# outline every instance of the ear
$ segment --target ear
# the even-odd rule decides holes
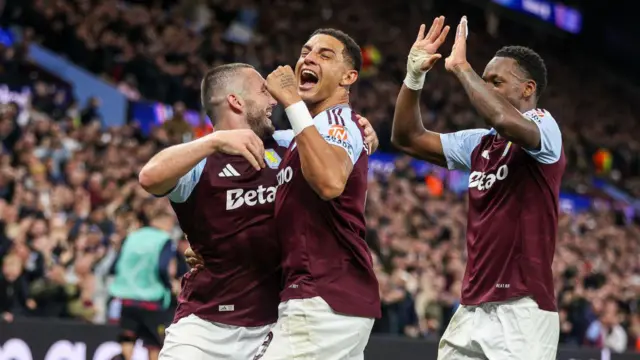
[[[351,86],[358,78],[358,72],[355,70],[347,70],[347,71],[343,76],[340,83],[341,86]]]
[[[537,87],[536,83],[532,80],[529,80],[525,82],[525,87],[523,93],[524,98],[529,98],[535,95]]]
[[[239,96],[235,94],[228,94],[226,98],[228,104],[231,109],[234,113],[240,114],[244,112],[244,110],[245,104],[243,99]]]

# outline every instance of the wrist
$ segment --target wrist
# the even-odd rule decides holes
[[[220,145],[220,140],[218,136],[218,131],[214,131],[214,132],[207,135],[202,138],[201,139],[205,142],[207,147],[211,152],[215,152],[219,149]]]
[[[464,63],[457,64],[453,66],[452,72],[457,75],[461,74],[468,71],[472,70],[471,65],[467,62],[462,62]]]
[[[426,72],[407,72],[406,76],[403,82],[407,88],[417,91],[422,89],[424,87],[424,83],[426,78]]]
[[[285,109],[302,101],[301,97],[297,94],[294,95],[296,96],[291,95],[293,96],[289,99],[283,99],[282,104]]]
[[[306,128],[314,125],[313,119],[308,109],[303,101],[299,101],[291,105],[286,106],[285,111],[294,132],[295,137],[302,132]]]

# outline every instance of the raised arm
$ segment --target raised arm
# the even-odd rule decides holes
[[[443,166],[447,164],[439,134],[425,129],[422,121],[419,101],[426,74],[442,56],[436,52],[446,38],[449,28],[444,26],[445,18],[441,16],[435,19],[428,33],[425,35],[425,24],[421,25],[417,38],[410,51],[407,64],[407,74],[398,96],[394,114],[392,132],[392,143],[402,151],[412,156]]]
[[[295,136],[296,145],[301,159],[302,173],[309,184],[323,200],[330,200],[341,195],[344,189],[356,159],[360,156],[364,146],[362,136],[358,129],[357,134],[352,130],[355,123],[344,114],[340,119],[334,118],[335,125],[341,127],[333,130],[341,135],[332,135],[328,133],[329,124],[327,118],[318,120],[316,124],[308,109],[297,92],[295,76],[290,66],[281,66],[267,77],[267,87],[274,98],[285,107],[285,111],[290,122]]]
[[[208,156],[218,151],[236,155],[242,155],[258,170],[264,167],[264,150],[263,143],[253,131],[248,129],[225,131],[221,130],[184,144],[175,145],[163,150],[150,159],[148,163],[143,167],[139,175],[139,181],[142,187],[150,193],[157,196],[164,196],[177,186],[181,179],[200,164]]]
[[[484,81],[472,68],[466,59],[466,41],[468,29],[467,18],[463,17],[457,29],[455,42],[451,54],[445,61],[446,68],[456,76],[463,86],[472,104],[485,120],[487,124],[508,140],[520,145],[525,148],[533,150],[540,149],[541,143],[541,135],[537,126],[526,117],[505,98],[494,91]]]

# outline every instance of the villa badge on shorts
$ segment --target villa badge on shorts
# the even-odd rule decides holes
[[[278,169],[281,159],[280,157],[274,149],[266,149],[265,152],[264,158],[267,165],[272,169]]]

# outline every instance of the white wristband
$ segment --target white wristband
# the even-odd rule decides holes
[[[418,77],[414,73],[408,72],[404,80],[404,83],[407,87],[408,88],[412,90],[421,90],[423,89],[426,76],[426,72],[421,72]]]
[[[285,109],[286,114],[292,127],[295,137],[299,134],[306,128],[314,125],[313,119],[308,109],[303,101],[300,101],[296,103],[291,105]]]

